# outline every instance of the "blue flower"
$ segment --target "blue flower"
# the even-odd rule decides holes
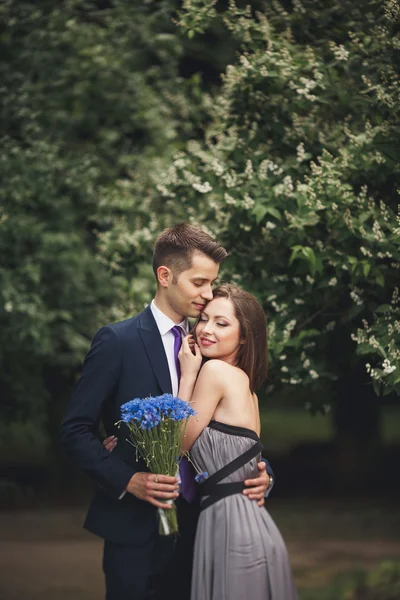
[[[195,481],[199,484],[203,483],[208,477],[209,477],[208,472],[204,471],[200,473],[198,473],[195,477]]]
[[[174,421],[179,421],[187,419],[196,413],[187,402],[175,397],[171,394],[165,394],[155,397],[149,397],[144,399],[136,398],[126,403],[121,406],[121,420],[126,423],[137,421],[139,425],[142,429],[150,429],[160,424],[163,419],[170,419]]]

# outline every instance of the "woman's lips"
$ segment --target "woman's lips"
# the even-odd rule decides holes
[[[201,345],[206,346],[210,346],[214,344],[215,342],[210,340],[206,338],[200,338],[200,341]]]

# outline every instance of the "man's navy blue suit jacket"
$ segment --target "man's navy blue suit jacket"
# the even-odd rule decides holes
[[[129,493],[120,498],[132,476],[136,472],[148,470],[142,459],[136,460],[136,451],[127,440],[128,430],[124,424],[119,430],[115,424],[120,418],[120,406],[133,398],[141,398],[172,392],[172,388],[167,360],[159,331],[149,305],[141,314],[125,321],[103,327],[97,332],[84,362],[80,377],[68,404],[62,421],[60,435],[62,444],[70,458],[96,482],[97,488],[85,521],[85,527],[93,533],[115,543],[126,544],[144,544],[157,528],[156,508],[149,503],[138,499]],[[118,445],[111,453],[104,448],[99,438],[98,429],[102,420],[107,435],[118,436]],[[272,471],[267,463],[267,469],[272,475]]]

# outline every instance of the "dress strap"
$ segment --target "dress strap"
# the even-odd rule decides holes
[[[229,463],[214,473],[200,485],[200,497],[209,496],[201,503],[201,511],[210,506],[222,498],[238,493],[242,492],[244,488],[244,482],[219,483],[224,479],[249,462],[263,450],[263,444],[258,440],[252,447]]]

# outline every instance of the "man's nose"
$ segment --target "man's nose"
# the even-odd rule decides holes
[[[204,290],[201,294],[202,298],[208,301],[212,300],[213,298],[213,294],[211,285],[209,285],[206,290]]]

